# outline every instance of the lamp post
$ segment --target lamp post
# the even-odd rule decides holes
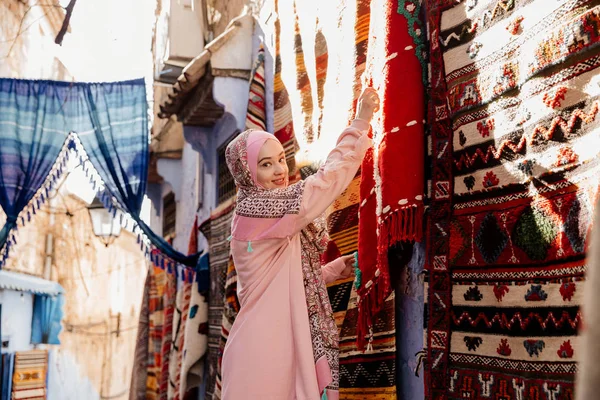
[[[87,207],[92,222],[93,232],[102,242],[107,247],[114,242],[114,241],[120,234],[121,226],[104,206],[98,198],[94,198],[93,202]]]

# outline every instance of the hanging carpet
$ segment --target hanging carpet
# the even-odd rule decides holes
[[[32,399],[46,399],[47,389],[46,383],[47,379],[48,363],[48,354],[47,350],[32,350],[30,351],[16,352],[14,357],[14,370],[12,380],[12,398],[21,400]]]
[[[206,393],[208,398],[212,398],[215,388],[218,368],[219,352],[221,337],[221,330],[224,302],[224,294],[227,272],[228,261],[230,257],[230,245],[228,239],[231,233],[231,222],[235,208],[234,199],[230,199],[215,209],[211,215],[209,248],[210,254],[210,279],[208,321],[208,348],[207,359],[208,377]]]
[[[432,170],[430,219],[427,231],[429,274],[428,280],[426,390],[428,399],[486,399],[492,397],[511,399],[573,399],[577,361],[584,350],[577,335],[583,321],[579,308],[585,282],[587,240],[598,187],[600,128],[598,114],[600,95],[600,7],[597,0],[465,1],[427,0],[431,65],[431,96],[429,108]]]

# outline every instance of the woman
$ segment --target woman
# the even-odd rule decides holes
[[[325,284],[341,277],[349,277],[352,269],[352,256],[340,258],[321,268],[320,255],[328,241],[324,219],[319,217],[352,181],[371,142],[367,133],[373,113],[380,107],[376,91],[367,87],[360,96],[356,120],[341,133],[336,146],[318,172],[305,180],[288,186],[288,170],[282,145],[273,135],[258,131],[247,131],[241,134],[226,148],[227,163],[238,188],[237,204],[232,223],[231,250],[238,277],[238,295],[241,307],[229,335],[222,362],[223,387],[221,396],[225,400],[318,400],[324,398],[335,400],[339,398],[338,350],[339,338]]]

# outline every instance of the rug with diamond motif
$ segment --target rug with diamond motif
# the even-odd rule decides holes
[[[208,318],[208,350],[207,357],[208,377],[206,391],[207,398],[212,399],[215,390],[217,375],[221,336],[221,330],[228,261],[230,257],[230,245],[228,239],[231,233],[231,222],[235,206],[233,197],[220,205],[211,213],[209,246],[210,256],[210,280]]]
[[[430,191],[431,203],[427,233],[429,274],[427,286],[426,329],[427,359],[425,371],[427,399],[573,399],[578,356],[582,351],[577,333],[582,321],[579,308],[585,280],[587,239],[598,186],[600,128],[598,114],[600,95],[600,2],[585,0],[471,0],[458,3],[450,0],[428,0],[426,4],[430,36],[431,94],[429,108],[430,144],[432,165]]]
[[[383,400],[393,400],[397,399],[396,380],[396,342],[394,293],[385,301],[382,311],[374,318],[374,334],[373,349],[364,352],[357,349],[356,334],[358,319],[357,294],[353,277],[335,282],[328,286],[328,293],[340,335],[340,400],[378,399]],[[328,211],[328,225],[331,241],[324,258],[325,263],[343,254],[351,254],[358,250],[358,217],[360,174],[351,183],[347,189],[334,203]]]

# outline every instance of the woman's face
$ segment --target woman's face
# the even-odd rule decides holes
[[[287,187],[288,183],[288,167],[286,162],[284,149],[278,141],[274,140],[266,140],[260,150],[258,155],[257,176],[257,180],[260,185],[266,189],[274,189]]]

